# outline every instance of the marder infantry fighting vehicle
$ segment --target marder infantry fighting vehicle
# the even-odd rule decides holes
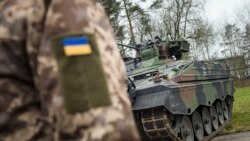
[[[138,128],[141,133],[143,140],[176,140],[191,141],[198,140],[198,141],[211,139],[214,136],[228,123],[232,116],[232,111],[234,95],[234,87],[232,79],[230,77],[229,67],[225,64],[214,63],[202,61],[190,61],[180,60],[183,52],[189,52],[189,42],[182,40],[164,42],[159,38],[157,37],[155,42],[149,41],[146,46],[138,45],[133,48],[137,50],[137,58],[124,58],[127,68],[129,78],[128,85],[128,91]]]

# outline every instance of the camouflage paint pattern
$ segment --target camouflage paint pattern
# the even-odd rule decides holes
[[[49,4],[44,0],[7,0],[0,3],[0,45],[0,77],[0,140],[7,141],[26,141],[30,140],[49,141],[79,140],[84,141],[135,141],[139,139],[134,123],[129,100],[128,100],[124,83],[126,79],[126,72],[115,43],[111,28],[103,9],[95,0],[75,0],[71,1],[53,0]],[[86,33],[95,36],[100,55],[111,100],[111,106],[92,108],[83,113],[72,114],[68,114],[64,107],[64,102],[58,78],[58,72],[57,63],[51,50],[51,40],[55,37],[75,33]]]
[[[234,90],[233,82],[230,78],[229,68],[225,65],[217,64],[213,64],[206,62],[187,62],[178,67],[178,70],[170,68],[169,67],[170,71],[165,71],[168,72],[174,71],[173,75],[165,74],[163,69],[157,71],[160,71],[161,82],[154,82],[154,79],[143,79],[135,82],[137,88],[135,92],[135,96],[137,100],[133,106],[133,110],[140,110],[146,108],[161,106],[165,106],[169,111],[175,114],[191,114],[195,109],[201,105],[211,106],[216,99],[224,100],[228,96],[233,96]],[[210,67],[210,69],[206,69],[206,67]],[[152,101],[151,102],[147,104],[148,101]],[[132,74],[133,78],[135,76]],[[164,69],[167,70],[167,67]]]
[[[189,136],[193,130],[195,133],[198,129],[190,129],[190,132],[186,135],[186,129],[182,130],[185,124],[181,122],[183,118],[190,119],[197,113],[201,115],[201,109],[210,107],[215,105],[219,105],[224,101],[228,107],[228,117],[231,119],[234,93],[234,88],[233,81],[230,77],[230,72],[229,68],[226,64],[212,63],[204,61],[195,61],[181,60],[182,53],[189,51],[189,43],[182,39],[183,40],[169,41],[165,42],[165,46],[161,43],[160,49],[156,40],[155,43],[151,43],[152,46],[148,47],[140,47],[140,56],[134,59],[134,67],[129,69],[128,70],[128,75],[134,82],[136,89],[132,91],[130,91],[129,96],[132,103],[132,107],[137,123],[140,132],[143,137],[154,139],[163,138],[170,138],[174,140],[180,140],[179,136],[181,133],[182,140],[186,140],[184,136]],[[220,129],[218,129],[210,135],[207,135],[208,138],[215,135]],[[186,117],[191,114],[190,118]],[[126,64],[132,65],[130,62]],[[218,113],[222,113],[225,111],[221,111]]]
[[[195,61],[195,62],[191,64],[186,64],[188,65],[184,66],[184,69],[181,69],[177,70],[177,76],[171,79],[173,79],[173,81],[178,82],[185,82],[199,80],[213,80],[218,79],[229,78],[230,76],[230,71],[229,67],[225,64],[214,63],[198,61]],[[187,67],[190,69],[185,69],[185,67]]]

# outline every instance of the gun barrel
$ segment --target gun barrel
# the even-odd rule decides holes
[[[137,50],[141,50],[138,48],[126,45],[120,44],[119,43],[116,45],[120,46],[130,48]]]

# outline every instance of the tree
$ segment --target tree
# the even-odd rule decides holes
[[[129,0],[122,0],[123,4],[123,7],[125,12],[125,16],[127,20],[129,28],[130,34],[130,41],[132,45],[135,45],[136,43],[136,39],[135,35],[134,30],[133,22],[139,18],[143,15],[145,15],[145,14],[142,8],[137,4],[135,4]]]
[[[125,26],[120,24],[121,17],[120,17],[122,9],[122,3],[120,1],[114,0],[98,0],[104,7],[106,12],[108,16],[112,27],[114,31],[114,36],[115,36],[117,41],[119,42],[123,42],[124,38],[125,39],[124,27]]]
[[[204,1],[196,0],[170,0],[166,2],[162,0],[155,0],[151,6],[151,8],[156,9],[160,9],[159,11],[162,21],[163,26],[167,33],[171,38],[173,40],[174,40],[181,37],[185,37],[189,36],[187,32],[191,33],[192,28],[191,28],[195,21],[196,23],[196,21],[201,18],[195,13],[200,10],[204,3]]]
[[[224,27],[224,31],[222,35],[223,41],[226,47],[229,49],[231,57],[239,55],[241,50],[241,37],[240,28],[235,25],[237,24],[226,24]]]
[[[243,52],[242,48],[243,44],[242,37],[243,37],[239,27],[238,28],[236,24],[226,24],[224,27],[224,31],[222,35],[224,44],[226,46],[230,53],[231,57],[232,57],[236,58],[230,61],[232,62],[229,62],[232,68],[235,77],[236,76],[241,76],[245,75],[245,61],[242,61],[243,57]]]
[[[243,34],[243,36],[244,46],[242,46],[246,49],[249,48],[250,50],[250,24],[246,24],[245,26],[245,30]]]
[[[250,62],[250,24],[246,24],[245,26],[245,30],[243,34],[243,44],[242,48],[243,50],[243,54],[245,61],[246,64],[245,75],[250,75],[248,68],[249,69],[248,67],[247,69],[247,65],[249,68]]]
[[[197,46],[196,45],[196,49],[199,49],[202,53],[204,55],[202,55],[205,60],[211,61],[210,53],[211,49],[210,51],[210,46],[214,44],[215,41],[214,40],[215,34],[214,36],[213,26],[207,22],[201,21],[200,20],[200,24],[198,26],[195,30],[192,37],[194,39]],[[206,58],[207,55],[207,60]]]
[[[238,21],[242,22],[239,24],[245,24],[245,25],[250,23],[250,5],[249,1],[245,1],[245,2],[241,8],[239,8],[239,10],[237,12],[237,21]]]
[[[141,14],[137,22],[136,23],[136,31],[139,38],[140,43],[141,42],[145,41],[145,38],[147,38],[149,34],[150,38],[153,38],[152,31],[153,29],[150,23],[151,22],[150,18],[148,14],[143,14],[142,16]]]

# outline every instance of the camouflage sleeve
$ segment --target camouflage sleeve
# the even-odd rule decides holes
[[[77,0],[69,1],[53,0],[47,14],[44,38],[41,46],[38,59],[39,65],[38,73],[40,78],[38,82],[44,103],[50,111],[50,115],[54,115],[58,118],[56,125],[58,132],[70,135],[88,141],[101,141],[105,140],[109,141],[126,140],[134,141],[139,139],[135,126],[130,103],[126,93],[125,84],[126,74],[124,65],[117,48],[110,25],[103,9],[95,0]],[[54,108],[49,108],[51,106]]]
[[[39,130],[35,122],[40,115],[38,111],[41,110],[36,110],[39,104],[39,96],[35,88],[34,80],[36,73],[36,62],[38,46],[40,44],[41,26],[45,10],[43,1],[39,0],[3,0],[0,4],[0,141],[9,141],[24,140],[35,134],[35,130]]]

